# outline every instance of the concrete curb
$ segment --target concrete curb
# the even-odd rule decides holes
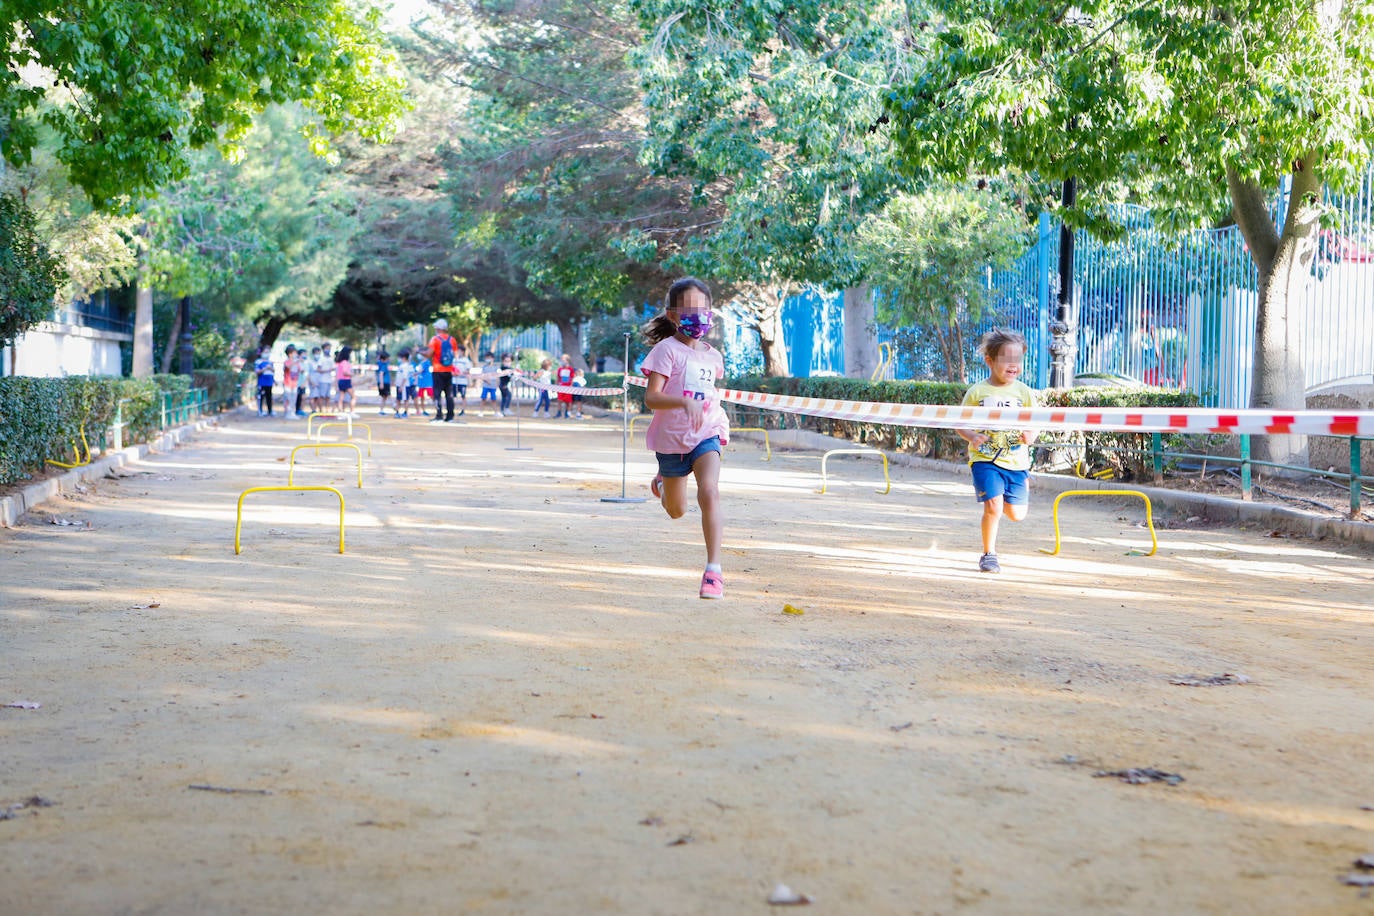
[[[1159,518],[1185,519],[1195,517],[1238,526],[1263,528],[1318,539],[1329,539],[1362,544],[1374,544],[1374,524],[1323,516],[1284,506],[1256,503],[1207,494],[1197,494],[1167,488],[1062,476],[1037,472],[1032,474],[1034,489],[1056,495],[1067,490],[1131,489],[1149,496]],[[806,430],[769,430],[770,441],[774,449],[799,448],[821,451],[856,446],[853,442]],[[956,475],[966,473],[966,464],[914,456],[898,452],[888,452],[890,463],[933,470]],[[762,439],[759,433],[739,433],[740,438]]]
[[[151,452],[171,451],[194,434],[217,424],[217,418],[207,418],[185,426],[166,431],[155,440],[108,453],[89,464],[29,486],[10,496],[0,497],[0,527],[15,528],[23,514],[44,503],[57,498],[65,491],[74,490],[79,483],[99,480],[109,475],[112,470],[137,462]]]

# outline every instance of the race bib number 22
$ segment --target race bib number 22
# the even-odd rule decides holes
[[[683,380],[683,392],[695,400],[707,400],[715,390],[715,373],[713,364],[703,361],[689,360],[685,368]]]

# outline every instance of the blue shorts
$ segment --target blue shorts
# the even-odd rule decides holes
[[[655,453],[659,467],[659,474],[665,478],[676,478],[685,477],[692,473],[693,465],[698,458],[709,452],[721,453],[722,449],[719,437],[714,436],[700,442],[690,453]]]
[[[1028,472],[1024,470],[1009,470],[989,461],[981,461],[970,464],[977,501],[982,502],[1001,496],[1006,504],[1025,504],[1028,500]]]

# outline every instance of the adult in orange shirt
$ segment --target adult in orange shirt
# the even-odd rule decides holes
[[[454,414],[453,372],[458,350],[458,343],[448,332],[448,322],[441,318],[434,322],[435,334],[429,342],[429,353],[431,361],[435,415],[431,422],[453,422]]]

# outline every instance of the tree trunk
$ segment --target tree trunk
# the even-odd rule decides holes
[[[1303,356],[1302,309],[1311,280],[1312,259],[1316,254],[1321,184],[1307,159],[1295,161],[1285,222],[1281,234],[1269,219],[1267,202],[1261,188],[1228,172],[1228,181],[1237,221],[1258,271],[1258,298],[1250,407],[1281,412],[1306,408]],[[1307,446],[1305,436],[1269,435],[1254,438],[1252,454],[1256,460],[1291,465],[1307,465]],[[1270,473],[1291,473],[1277,469]]]
[[[131,373],[134,378],[145,378],[153,375],[153,326],[152,291],[150,283],[146,252],[140,250],[138,257],[138,264],[135,288],[135,310],[134,337],[132,345],[132,366]]]
[[[170,374],[172,370],[172,364],[177,354],[181,335],[181,308],[174,308],[172,322],[166,345],[163,351],[159,370],[161,374]]]
[[[581,346],[577,325],[569,318],[560,317],[554,323],[559,328],[562,344],[562,352],[570,356],[573,367],[584,371],[588,370]]]
[[[874,331],[875,319],[871,291],[865,286],[845,290],[844,299],[844,312],[845,372],[846,376],[858,378],[869,378],[879,365],[878,349]]]
[[[764,362],[764,375],[771,377],[786,377],[791,375],[781,315],[784,300],[782,294],[775,294],[756,303],[756,329]]]
[[[260,335],[259,344],[259,348],[270,348],[274,345],[286,323],[286,318],[274,315],[268,319]]]

